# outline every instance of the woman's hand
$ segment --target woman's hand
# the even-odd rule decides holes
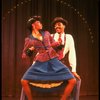
[[[26,50],[26,55],[30,57],[33,55],[33,51],[35,48],[33,46],[29,48]]]
[[[35,48],[33,46],[29,48],[32,52]]]

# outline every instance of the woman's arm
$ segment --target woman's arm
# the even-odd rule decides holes
[[[32,44],[32,42],[29,38],[25,38],[25,42],[23,51],[22,56],[22,58],[26,58],[31,56],[33,53],[34,48]]]

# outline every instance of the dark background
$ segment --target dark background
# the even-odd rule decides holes
[[[20,81],[22,76],[29,66],[28,65],[29,63],[22,61],[21,56],[24,44],[24,38],[28,35],[26,27],[26,23],[29,17],[34,15],[38,15],[42,16],[44,27],[44,29],[48,30],[50,33],[54,33],[52,26],[51,28],[51,23],[54,17],[60,16],[68,20],[69,24],[69,25],[66,31],[68,33],[73,35],[75,43],[77,58],[77,72],[80,76],[82,80],[80,95],[98,95],[98,84],[99,78],[98,80],[99,66],[98,56],[99,52],[98,42],[99,38],[98,25],[99,20],[98,9],[98,5],[99,1],[97,0],[2,0],[2,51],[2,96],[20,96],[21,86],[21,85]]]

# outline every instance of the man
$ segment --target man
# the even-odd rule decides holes
[[[57,17],[53,20],[52,24],[56,32],[57,33],[53,34],[52,35],[55,41],[58,41],[60,38],[62,42],[62,47],[61,47],[57,49],[56,49],[59,55],[59,60],[61,60],[64,64],[68,64],[67,63],[66,59],[67,60],[66,56],[68,55],[68,60],[69,66],[71,71],[75,77],[77,81],[77,82],[72,92],[71,96],[72,100],[79,100],[79,94],[80,90],[81,80],[80,76],[77,74],[76,69],[76,54],[75,50],[74,41],[72,35],[68,34],[66,34],[65,29],[67,27],[68,23],[69,22],[61,17]]]

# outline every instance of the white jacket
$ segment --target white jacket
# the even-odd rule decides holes
[[[64,37],[66,36],[65,47],[64,46],[63,59],[65,56],[68,53],[68,60],[69,60],[69,63],[72,68],[72,72],[76,72],[76,51],[75,50],[74,40],[71,34],[66,34],[64,33],[61,35],[61,38],[62,38],[62,44],[64,44]],[[54,34],[54,39],[55,41],[58,41],[58,38],[59,38],[59,34],[57,33]],[[53,35],[52,36],[53,36]],[[69,53],[68,52],[69,52]]]

